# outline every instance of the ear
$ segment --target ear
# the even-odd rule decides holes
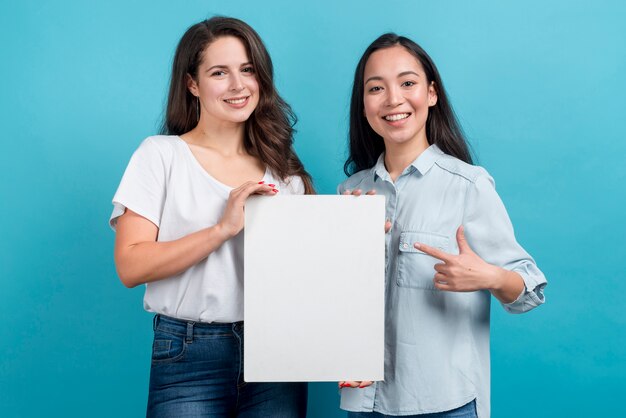
[[[428,106],[431,107],[435,105],[436,105],[438,99],[437,90],[434,80],[433,82],[432,80],[428,88]]]
[[[199,90],[196,82],[193,78],[188,72],[186,75],[186,82],[188,90],[195,96],[198,97],[199,95]]]

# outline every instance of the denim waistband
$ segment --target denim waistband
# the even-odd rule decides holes
[[[187,320],[183,320],[166,316],[161,314],[156,314],[153,320],[153,329],[189,337],[196,336],[202,336],[231,335],[235,332],[239,334],[243,331],[243,321],[231,323],[204,323]]]

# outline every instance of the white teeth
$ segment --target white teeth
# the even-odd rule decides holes
[[[232,104],[241,104],[245,102],[247,98],[243,98],[239,99],[235,99],[225,100],[227,103]]]
[[[388,115],[383,118],[388,121],[396,121],[404,119],[408,117],[409,117],[410,114],[408,113],[400,113],[402,114],[398,114]]]

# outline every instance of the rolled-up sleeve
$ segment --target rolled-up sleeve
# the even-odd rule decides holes
[[[501,303],[505,310],[511,313],[524,313],[544,303],[545,298],[543,290],[547,283],[545,276],[537,266],[534,260],[516,241],[512,224],[503,203],[496,191],[493,179],[485,171],[483,171],[471,184],[466,197],[466,204],[463,222],[467,239],[470,246],[477,254],[487,262],[518,273],[524,281],[525,288],[515,301],[508,303]]]

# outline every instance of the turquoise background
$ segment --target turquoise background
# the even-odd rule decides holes
[[[620,1],[342,1],[122,1],[92,2],[68,0],[59,2],[3,1],[0,6],[0,112],[2,120],[0,208],[0,417],[139,417],[145,413],[151,337],[151,316],[142,310],[142,288],[127,290],[117,279],[112,258],[114,234],[107,225],[112,197],[131,154],[143,138],[156,132],[162,112],[171,60],[177,42],[187,26],[217,13],[245,19],[262,35],[273,57],[278,88],[299,116],[296,146],[320,193],[332,193],[343,178],[350,84],[354,67],[364,48],[380,33],[393,30],[419,41],[435,60],[481,165],[491,172],[516,228],[518,239],[534,256],[548,278],[547,304],[523,316],[507,315],[495,303],[492,315],[492,404],[494,417],[626,416],[623,393],[626,388],[625,235],[624,227],[626,130],[623,124],[626,63],[626,6]],[[335,383],[311,384],[309,417],[341,417]]]

